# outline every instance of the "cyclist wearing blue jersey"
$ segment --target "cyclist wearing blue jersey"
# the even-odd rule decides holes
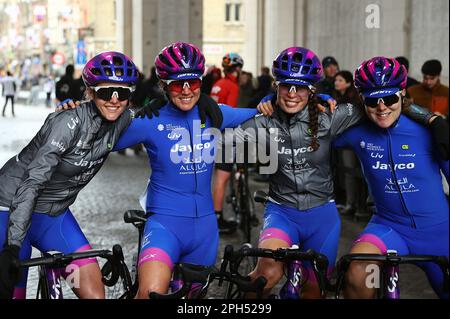
[[[382,57],[375,57],[362,63],[355,72],[355,84],[363,97],[366,113],[371,122],[353,127],[334,140],[334,147],[352,147],[359,158],[376,207],[376,212],[365,229],[356,240],[350,252],[355,253],[384,254],[389,250],[396,250],[399,255],[422,254],[449,256],[449,204],[442,187],[440,171],[449,179],[449,161],[441,158],[430,133],[427,129],[401,114],[401,110],[406,107],[415,108],[405,97],[405,90],[407,79],[407,70],[394,59]],[[347,274],[347,283],[345,293],[345,298],[374,298],[375,290],[365,285],[367,274],[366,269],[367,263],[353,262]],[[443,293],[443,275],[439,267],[430,263],[418,264],[425,272],[435,292],[442,298],[448,298],[448,293]],[[436,126],[445,121],[438,116],[434,121]],[[448,126],[446,134],[448,139]]]
[[[261,233],[259,246],[263,248],[276,249],[298,244],[303,250],[312,249],[327,256],[330,264],[329,273],[333,270],[337,253],[340,231],[340,218],[334,200],[332,176],[330,166],[330,149],[332,140],[351,126],[358,124],[366,117],[362,108],[348,104],[339,104],[333,112],[319,112],[315,106],[317,97],[314,93],[314,85],[322,76],[322,67],[316,54],[308,49],[300,47],[291,47],[281,52],[273,62],[272,72],[276,79],[277,91],[271,102],[264,102],[261,109],[271,109],[272,101],[276,106],[272,117],[256,117],[241,125],[240,140],[257,141],[257,135],[253,134],[259,128],[265,129],[267,133],[266,141],[275,140],[278,144],[278,170],[270,176],[269,194],[270,198],[266,206],[264,227]],[[260,258],[255,270],[249,275],[253,278],[264,276],[268,279],[265,292],[267,296],[284,274],[284,264],[267,258]],[[303,272],[308,280],[302,290],[302,298],[320,298],[320,290],[310,263],[305,262]],[[428,122],[430,114],[417,114],[417,120],[424,123]],[[278,128],[278,134],[275,139],[268,134]]]
[[[167,293],[174,263],[185,262],[206,266],[214,265],[216,260],[219,236],[211,193],[211,180],[214,162],[214,152],[216,140],[210,133],[211,122],[207,120],[205,125],[201,125],[197,110],[200,94],[201,80],[205,66],[205,58],[198,48],[191,44],[180,42],[176,42],[162,49],[155,59],[156,71],[168,99],[168,103],[159,110],[159,117],[153,120],[143,119],[135,119],[120,139],[115,147],[116,151],[142,142],[146,148],[152,172],[147,189],[145,207],[148,216],[142,241],[139,259],[139,285],[138,298],[148,298],[149,292]],[[234,109],[228,106],[220,105],[223,119],[220,129],[237,126],[257,114],[256,109]]]

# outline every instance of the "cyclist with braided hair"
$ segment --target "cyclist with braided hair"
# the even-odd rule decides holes
[[[449,181],[449,160],[441,157],[429,131],[424,127],[401,114],[402,108],[417,108],[404,98],[406,94],[407,70],[393,58],[375,57],[362,63],[355,72],[355,85],[362,96],[369,121],[348,130],[334,141],[334,147],[350,147],[355,151],[359,158],[376,207],[376,212],[365,229],[355,241],[349,253],[386,254],[388,250],[396,250],[399,256],[407,254],[449,256],[449,208],[448,201],[442,187],[440,170]],[[353,261],[347,273],[347,282],[344,294],[345,298],[373,298],[376,290],[366,286],[368,263]],[[435,292],[442,298],[448,299],[448,292],[443,291],[444,277],[439,267],[430,262],[417,265],[424,270]],[[448,126],[445,120],[438,116],[432,122],[432,127],[447,127],[444,135],[448,138]]]
[[[267,131],[266,141],[275,140],[278,144],[278,170],[270,176],[269,195],[270,199],[266,206],[264,226],[260,235],[259,244],[261,248],[275,249],[298,244],[303,250],[312,249],[327,256],[330,264],[329,274],[333,269],[337,253],[340,231],[340,220],[334,199],[332,176],[330,166],[330,149],[333,139],[350,127],[361,122],[365,116],[362,109],[350,104],[338,104],[333,112],[322,112],[316,107],[319,96],[315,94],[314,86],[322,75],[322,67],[318,56],[311,50],[301,47],[291,47],[282,51],[273,62],[272,73],[276,80],[276,92],[271,101],[263,102],[262,109],[269,110],[275,105],[272,117],[258,116],[241,125],[238,136],[240,140],[258,142],[257,137],[254,133],[260,127]],[[267,258],[260,258],[255,269],[249,276],[256,278],[261,275],[266,277],[268,281],[265,292],[267,296],[283,275],[283,264]],[[308,278],[302,291],[302,298],[320,298],[320,291],[311,265],[305,261],[303,274]],[[416,116],[423,124],[428,122],[430,114]],[[276,130],[277,136],[271,138],[269,133]]]

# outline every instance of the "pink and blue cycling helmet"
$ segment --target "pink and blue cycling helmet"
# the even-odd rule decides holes
[[[394,94],[402,89],[406,88],[407,78],[407,72],[406,68],[393,58],[389,58],[380,56],[379,57],[375,57],[363,62],[356,70],[354,76],[355,82],[355,86],[364,97],[371,97],[375,98],[382,97]]]
[[[135,65],[131,59],[122,53],[113,51],[109,51],[98,54],[87,62],[83,69],[82,76],[84,82],[86,86],[90,87],[102,82],[124,83],[132,85],[135,85],[138,79],[139,73]]]
[[[311,50],[301,47],[291,47],[282,51],[273,61],[272,72],[277,82],[281,83],[297,85],[311,86],[321,79],[323,72],[321,63],[317,55]]]
[[[199,49],[195,46],[191,44],[182,42],[176,42],[162,49],[155,59],[156,75],[162,80],[183,80],[199,78],[203,76],[205,69],[205,58]]]

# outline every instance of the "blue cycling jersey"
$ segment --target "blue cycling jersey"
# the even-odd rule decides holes
[[[440,160],[433,143],[431,135],[427,128],[401,115],[396,124],[387,129],[380,128],[373,123],[358,125],[346,131],[333,142],[333,147],[351,147],[359,157],[363,171],[375,203],[378,215],[388,220],[415,228],[423,228],[439,224],[448,220],[449,210],[448,201],[442,188],[441,169],[448,182],[449,174],[449,161]]]
[[[214,213],[211,191],[211,183],[217,138],[212,133],[209,118],[206,123],[205,128],[201,128],[197,106],[187,112],[182,111],[169,102],[160,111],[159,117],[152,119],[134,119],[115,145],[114,150],[119,150],[136,144],[143,143],[147,151],[152,172],[147,188],[146,211],[160,214],[188,217],[200,217]],[[257,114],[257,109],[234,109],[225,105],[219,105],[223,114],[223,121],[221,129],[235,127]]]

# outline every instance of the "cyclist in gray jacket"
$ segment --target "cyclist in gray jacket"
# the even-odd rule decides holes
[[[277,160],[277,170],[270,176],[269,201],[266,206],[264,226],[260,234],[259,248],[277,249],[297,244],[304,250],[312,249],[327,256],[329,263],[328,276],[333,269],[337,253],[340,231],[340,219],[334,200],[332,175],[330,165],[330,150],[333,139],[349,127],[361,122],[364,118],[363,110],[350,104],[339,104],[333,112],[320,112],[316,106],[318,97],[314,93],[314,85],[322,76],[322,67],[316,54],[309,49],[298,47],[291,47],[281,52],[274,61],[272,70],[275,77],[277,90],[272,102],[276,106],[272,117],[257,116],[243,124],[237,134],[237,141],[258,142],[266,150],[271,148],[270,144],[276,143],[276,154],[271,154],[270,161]],[[284,274],[283,264],[267,258],[260,258],[256,268],[250,275],[253,279],[264,275],[268,281],[265,291],[267,296]],[[320,291],[310,262],[303,262],[303,273],[308,280],[302,290],[302,298],[320,298]],[[427,123],[432,114],[415,114],[418,122]],[[258,129],[265,129],[265,141],[258,140]]]

